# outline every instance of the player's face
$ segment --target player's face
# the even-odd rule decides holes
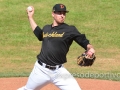
[[[54,19],[56,22],[56,23],[61,24],[59,23],[64,23],[65,18],[66,16],[66,12],[64,11],[59,11],[57,12],[53,12],[52,15]]]

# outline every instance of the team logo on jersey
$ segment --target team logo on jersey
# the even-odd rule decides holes
[[[49,32],[45,33],[43,31],[43,38],[46,37],[63,37],[63,36],[65,32],[64,32],[60,34],[57,32],[47,33]]]

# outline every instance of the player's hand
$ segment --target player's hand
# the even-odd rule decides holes
[[[89,58],[93,57],[93,54],[95,54],[95,52],[94,48],[90,48],[86,53]]]
[[[28,18],[32,18],[34,14],[34,7],[33,6],[29,6],[33,9],[30,11],[29,12],[28,6],[26,10],[28,15]]]

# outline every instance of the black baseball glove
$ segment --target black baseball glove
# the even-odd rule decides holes
[[[78,56],[77,60],[77,64],[80,66],[91,66],[94,62],[96,58],[96,57],[93,53],[92,57],[88,57],[86,53],[81,54],[80,56]]]

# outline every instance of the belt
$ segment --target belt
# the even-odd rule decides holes
[[[63,65],[58,65],[54,66],[48,65],[44,63],[42,63],[42,62],[38,60],[38,62],[41,66],[45,66],[44,67],[49,69],[54,70],[61,67]]]

